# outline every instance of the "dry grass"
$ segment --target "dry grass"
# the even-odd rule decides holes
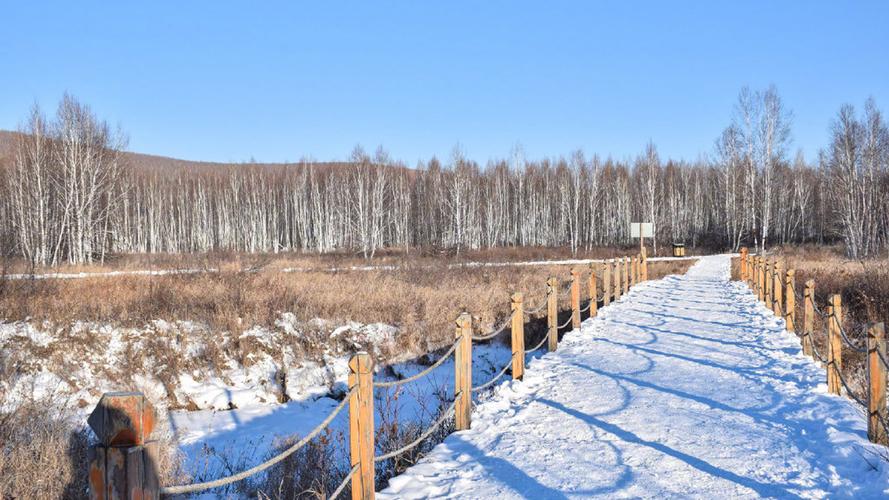
[[[479,250],[457,251],[432,248],[413,249],[408,252],[398,249],[383,249],[378,251],[373,259],[365,260],[359,252],[338,251],[321,254],[293,252],[247,254],[222,251],[206,253],[182,254],[114,254],[107,256],[104,263],[32,268],[21,258],[7,258],[0,266],[0,270],[10,274],[17,273],[83,273],[117,271],[182,269],[272,269],[295,268],[326,269],[332,267],[342,267],[376,265],[393,265],[413,267],[437,266],[444,262],[457,265],[470,262],[507,262],[553,260],[614,258],[637,254],[639,250],[636,246],[598,247],[587,250],[581,249],[574,255],[568,247],[507,247]],[[661,256],[670,256],[670,249],[662,246],[657,253]],[[688,249],[688,255],[696,255],[699,250]]]
[[[61,498],[68,499],[86,498],[88,492],[87,477],[87,454],[90,431],[80,425],[75,416],[64,408],[69,407],[62,401],[51,399],[40,401],[30,401],[9,412],[0,412],[0,499],[24,498],[47,499]],[[168,438],[161,434],[160,445],[165,452],[161,454],[161,463],[156,465],[162,482],[177,481],[182,478],[179,457],[174,453],[168,453],[173,449]]]
[[[220,272],[183,275],[98,277],[70,280],[0,280],[0,317],[7,321],[29,320],[61,325],[82,321],[139,327],[153,320],[188,320],[207,324],[210,330],[238,332],[253,326],[273,327],[282,312],[292,312],[301,320],[321,318],[335,322],[387,323],[400,328],[398,352],[418,354],[451,341],[453,320],[463,310],[475,315],[480,328],[487,329],[505,319],[509,313],[509,297],[513,291],[523,291],[528,309],[542,303],[545,296],[545,280],[550,276],[559,277],[567,291],[570,265],[447,268],[448,260],[440,259],[429,265],[420,258],[394,270],[327,272],[279,272],[275,266],[258,270],[235,261],[227,261]],[[654,279],[667,274],[684,272],[692,261],[650,262],[650,278]],[[568,295],[564,292],[561,297],[562,309],[568,309]],[[323,258],[309,264],[316,268],[329,260]]]

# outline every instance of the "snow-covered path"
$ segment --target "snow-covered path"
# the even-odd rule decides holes
[[[530,362],[523,381],[505,384],[473,411],[472,430],[452,434],[419,463],[392,480],[380,498],[569,498],[594,496],[644,498],[683,497],[714,498],[741,497],[885,497],[889,492],[889,464],[876,454],[887,455],[886,449],[867,443],[864,413],[846,399],[825,394],[824,371],[801,353],[798,340],[738,282],[729,282],[729,256],[703,257],[686,275],[640,284],[620,301],[600,311],[599,317],[584,322],[581,329],[567,334],[556,352]]]

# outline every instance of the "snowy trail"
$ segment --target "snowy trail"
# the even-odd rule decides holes
[[[530,362],[523,381],[504,384],[473,410],[472,430],[454,433],[416,465],[394,479],[379,498],[574,498],[594,496],[644,498],[683,497],[711,498],[760,497],[803,498],[841,497],[874,498],[889,494],[889,467],[877,454],[888,450],[867,442],[864,414],[847,399],[825,394],[824,371],[802,354],[796,337],[783,331],[783,323],[757,302],[742,283],[729,282],[729,255],[702,258],[688,273],[638,285],[620,301],[600,311],[600,315],[564,337],[558,351]]]

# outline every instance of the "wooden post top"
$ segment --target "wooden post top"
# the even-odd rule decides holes
[[[808,288],[814,288],[815,284],[815,281],[812,279],[810,279],[806,281],[805,286]]]
[[[348,364],[353,373],[364,374],[371,373],[373,365],[371,357],[366,351],[360,351],[353,355],[350,359]]]
[[[464,327],[468,327],[471,323],[471,315],[467,312],[464,311],[457,317],[456,322],[457,326]]]
[[[876,323],[871,323],[867,330],[867,335],[869,339],[877,340],[881,340],[885,338],[885,331],[883,322]]]
[[[550,287],[554,289],[558,286],[558,279],[554,277],[550,277],[549,279],[548,277],[546,284]]]
[[[572,277],[572,279],[576,279],[579,276],[580,272],[576,267],[575,267],[571,269],[570,273]]]
[[[110,392],[104,394],[95,408],[88,418],[88,424],[104,446],[136,446],[143,445],[149,438],[155,426],[155,411],[149,400],[141,392]]]
[[[521,292],[516,292],[511,295],[511,301],[514,303],[519,303],[523,302],[523,293]]]
[[[839,308],[840,307],[842,302],[842,298],[840,294],[832,294],[830,298],[831,305],[837,308]]]

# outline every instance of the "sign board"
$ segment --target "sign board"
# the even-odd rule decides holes
[[[647,222],[643,223],[637,222],[631,222],[630,229],[630,236],[633,238],[650,238],[654,237],[654,232],[653,223]]]

